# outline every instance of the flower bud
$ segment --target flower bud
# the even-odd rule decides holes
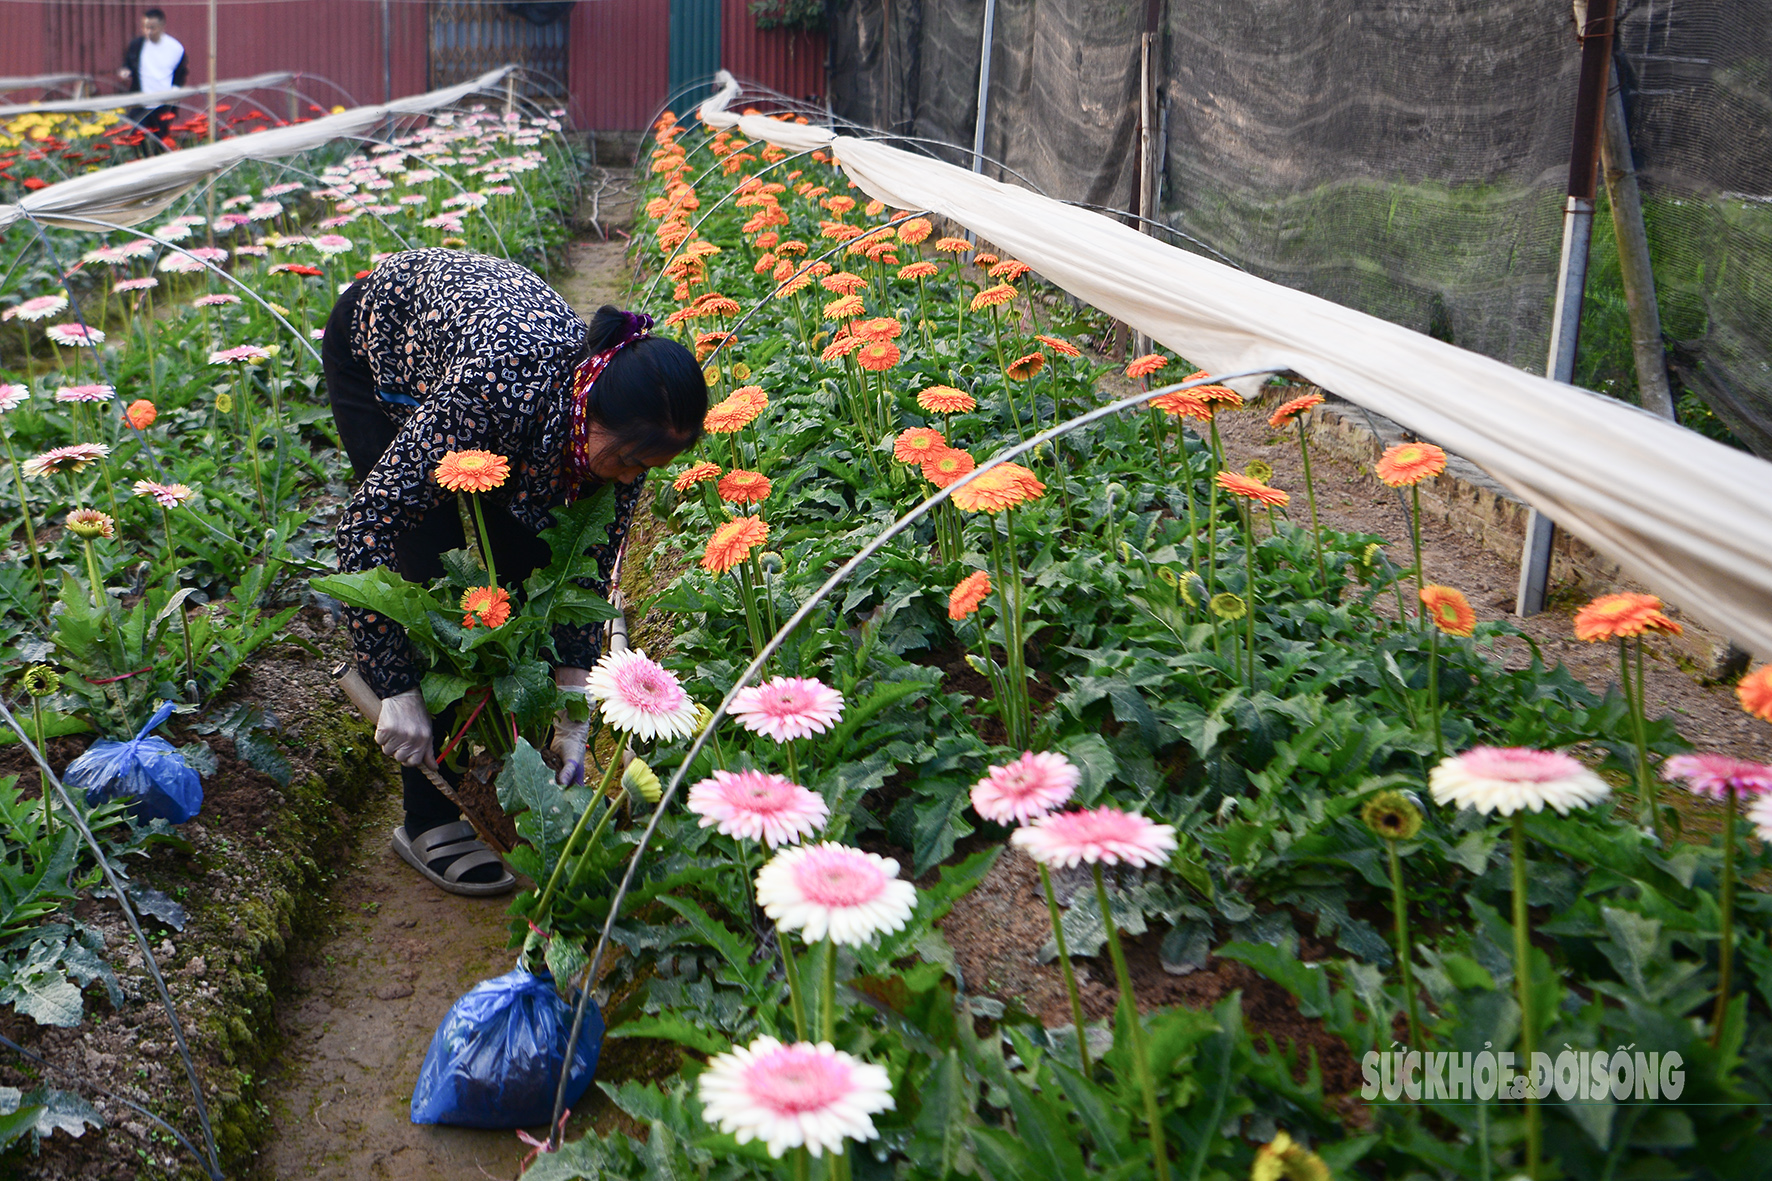
[[[621,784],[623,789],[631,794],[637,794],[650,805],[657,805],[662,796],[662,786],[658,777],[644,760],[636,757],[631,760],[622,775]]]

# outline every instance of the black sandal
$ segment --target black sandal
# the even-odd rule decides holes
[[[410,865],[443,891],[465,896],[491,896],[507,893],[515,887],[516,879],[495,853],[479,840],[471,823],[464,819],[429,829],[415,838],[409,837],[404,826],[394,829],[392,835],[393,849]],[[502,877],[490,882],[461,881],[464,875],[480,867],[497,864],[503,868]],[[430,862],[453,858],[441,873],[430,868]]]

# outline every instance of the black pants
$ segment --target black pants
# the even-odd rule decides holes
[[[340,297],[326,325],[321,352],[328,394],[340,439],[359,481],[363,480],[392,443],[400,425],[386,413],[369,366],[353,349],[352,325],[361,287],[354,285]],[[441,554],[466,546],[458,504],[452,496],[428,513],[414,530],[395,539],[397,572],[412,581],[427,581],[444,575]],[[519,583],[550,560],[549,547],[535,532],[495,505],[481,502],[496,566],[505,585]],[[417,768],[401,769],[407,834],[413,837],[436,826],[459,818],[459,812]],[[454,727],[455,711],[450,708],[434,718],[435,749],[440,750]],[[452,785],[459,776],[443,769]]]

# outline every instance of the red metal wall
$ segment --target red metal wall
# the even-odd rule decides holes
[[[222,0],[218,16],[218,73],[223,79],[286,69],[328,79],[346,93],[316,81],[302,87],[321,105],[379,102],[383,97],[383,40],[378,0],[277,0],[255,3]],[[642,130],[669,88],[669,4],[664,0],[587,0],[576,5],[570,18],[572,119],[582,129]],[[208,81],[205,0],[0,0],[0,74],[22,75],[73,70],[104,74],[114,71],[145,7],[155,2],[168,13],[168,30],[187,47],[191,85]],[[757,30],[747,0],[723,0],[721,60],[735,75],[800,98],[824,96],[824,35]],[[426,4],[412,0],[390,2],[393,95],[402,96],[426,90],[428,49]]]
[[[721,64],[741,81],[759,84],[797,99],[823,99],[825,92],[825,68],[826,44],[824,35],[782,30],[758,30],[747,0],[723,0],[722,15]]]

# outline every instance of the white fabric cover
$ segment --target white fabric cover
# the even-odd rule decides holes
[[[1106,217],[919,155],[819,128],[726,111],[739,87],[723,70],[720,91],[698,111],[704,122],[795,151],[829,144],[844,170],[868,196],[907,211],[926,209],[956,221],[1053,283],[1214,373],[1260,368],[1289,369],[1471,461],[1560,526],[1619,563],[1624,572],[1762,657],[1772,655],[1772,465],[1616,400],[1556,382],[1170,246]]]
[[[0,76],[0,94],[25,89],[43,89],[55,87],[67,82],[90,81],[92,76],[78,73],[59,73],[33,76]]]
[[[205,85],[163,89],[153,92],[100,95],[86,98],[15,104],[0,106],[0,123],[26,113],[63,113],[119,110],[136,106],[153,107],[175,103],[184,98],[201,94],[206,96],[209,88]],[[233,95],[256,89],[270,89],[286,87],[297,75],[286,71],[269,73],[238,79],[219,80],[216,85],[217,94]],[[0,93],[7,89],[6,80],[0,78]],[[19,79],[20,87],[30,84],[28,80]]]
[[[506,66],[454,86],[384,104],[360,107],[309,122],[231,138],[109,168],[53,184],[23,197],[17,205],[0,204],[0,232],[27,215],[45,223],[77,229],[103,230],[92,221],[128,226],[154,216],[169,206],[180,194],[211,173],[246,159],[271,159],[296,154],[339,136],[367,132],[391,115],[417,114],[443,107],[499,82],[512,67]]]

